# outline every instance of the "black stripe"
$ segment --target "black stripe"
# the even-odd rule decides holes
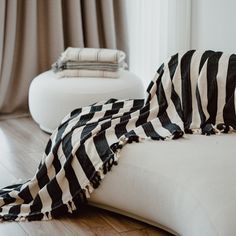
[[[20,184],[16,184],[10,185],[4,188],[5,189],[10,189],[8,190],[2,190],[1,188],[0,193],[0,194],[3,193],[9,192],[13,190],[15,190],[19,191],[23,184],[22,183]]]
[[[41,190],[49,181],[49,179],[47,173],[47,168],[45,164],[45,162],[41,167],[39,171],[37,172],[36,176],[39,187]]]
[[[60,126],[58,129],[58,130],[55,141],[56,142],[60,141],[63,135],[66,128],[69,124],[69,120],[66,121],[68,122],[65,122],[61,125]]]
[[[130,114],[138,110],[139,110],[144,107],[145,101],[146,100],[143,99],[139,100],[133,100],[133,105],[128,112],[126,112],[123,114],[124,116],[128,114]]]
[[[128,124],[130,118],[131,118],[130,114],[126,114],[126,115],[124,114],[120,119],[120,123],[116,125],[114,129],[115,129],[115,133],[117,138],[119,139],[123,134],[127,133],[126,125]]]
[[[160,97],[164,96],[165,97],[165,95],[162,84],[162,81],[161,80],[164,73],[164,68],[163,71],[161,71],[156,81],[156,89],[155,94],[158,100],[159,101],[159,97]],[[161,109],[161,112],[167,104],[167,103],[166,99],[164,99],[161,103],[159,102],[159,113]],[[162,103],[163,102],[165,103]]]
[[[182,121],[183,121],[183,112],[181,104],[181,101],[178,95],[174,89],[173,83],[172,85],[171,98],[171,99],[175,107],[175,109]]]
[[[151,138],[156,140],[163,139],[156,131],[153,126],[151,122],[148,122],[144,124],[143,123],[142,127],[144,131],[147,136],[147,137],[151,137]]]
[[[91,109],[88,113],[81,116],[80,119],[72,129],[73,130],[76,128],[83,126],[93,118],[95,114],[95,112],[91,112]]]
[[[59,142],[55,143],[52,151],[53,155],[53,161],[52,163],[56,173],[57,173],[59,172],[61,168],[61,164],[59,158],[58,159],[58,154],[57,154],[59,146],[61,145],[61,141],[57,141]]]
[[[116,99],[112,98],[108,100],[103,104],[107,104],[114,103],[118,100]]]
[[[104,115],[104,118],[109,118],[113,116],[114,115],[119,113],[119,109],[113,109],[115,110],[111,109],[109,110],[107,110]]]
[[[210,57],[209,58],[207,62],[207,94],[208,100],[207,109],[209,114],[209,118],[206,122],[211,124],[215,124],[216,121],[217,107],[218,91],[217,82],[218,64],[222,54],[221,52],[216,52]]]
[[[137,136],[137,135],[134,130],[131,130],[127,133],[125,133],[125,137],[129,138],[131,136]]]
[[[201,128],[205,125],[206,117],[203,111],[202,105],[201,98],[198,86],[196,88],[196,96],[198,108],[199,116],[200,114],[201,124]],[[202,69],[204,65],[207,61],[207,59],[215,53],[214,51],[206,51],[202,54],[199,67],[199,74],[200,74]]]
[[[46,146],[45,150],[45,154],[48,155],[51,150],[52,144],[51,138],[50,138]]]
[[[61,123],[59,127],[58,126],[58,130],[62,128],[62,126],[65,126],[63,125],[67,126],[70,121],[76,117],[79,116],[82,111],[82,108],[78,108],[74,110],[70,113],[70,116],[65,122]]]
[[[24,203],[29,203],[34,200],[33,199],[33,198],[30,192],[28,184],[26,187],[19,192],[18,196],[24,200]]]
[[[112,153],[112,151],[111,151],[108,143],[106,139],[105,132],[106,131],[102,131],[100,132],[93,138],[94,144],[96,148],[98,154],[103,162],[107,160],[107,159]]]
[[[208,50],[206,51],[202,54],[199,66],[199,75],[201,71],[203,66],[208,58],[214,54],[215,52],[211,50]]]
[[[146,104],[150,103],[151,99],[152,98],[150,93],[154,86],[154,84],[156,84],[156,90],[155,92],[157,97],[159,96],[159,92],[158,87],[159,89],[159,84],[161,83],[161,79],[164,73],[164,65],[165,67],[164,62],[159,68],[157,71],[158,75],[159,74],[158,78],[155,81],[155,83],[152,81],[151,82],[147,90],[147,91],[149,94],[148,99],[147,99],[145,104]]]
[[[81,138],[80,136],[81,141],[88,139],[90,136],[91,138],[91,134],[92,130],[93,130],[97,127],[98,123],[99,122],[95,122],[93,123],[87,124],[83,129],[81,133]]]
[[[3,198],[4,202],[6,205],[11,203],[15,202],[16,199],[12,197],[7,193],[2,196],[1,197]]]
[[[163,73],[164,67],[165,65],[163,64],[165,63],[161,64],[162,65],[158,68],[157,73],[159,74]]]
[[[111,109],[106,111],[104,115],[104,117],[111,117],[111,116],[119,113],[120,109],[124,107],[124,102],[117,102],[112,104],[112,108]]]
[[[110,120],[107,121],[101,124],[101,130],[105,131],[107,129],[110,127],[111,127],[111,125],[112,121]]]
[[[74,130],[74,128],[72,132],[71,130],[63,139],[62,142],[61,146],[62,144],[62,149],[64,154],[66,158],[70,156],[71,153],[73,148],[72,143],[72,135]]]
[[[175,73],[176,69],[178,65],[178,53],[174,55],[173,55],[168,63],[168,66],[171,80],[172,80]]]
[[[90,112],[97,112],[102,110],[103,106],[101,105],[94,105],[96,106],[91,106]]]
[[[15,220],[20,212],[21,208],[21,205],[17,204],[19,205],[16,205],[12,206],[9,210],[10,219],[13,220]]]
[[[82,108],[78,108],[74,110],[70,113],[71,118],[72,117],[77,116],[82,112]]]
[[[123,101],[121,102],[117,102],[112,105],[112,110],[116,110],[120,109],[124,107],[124,102]]]
[[[65,172],[65,177],[67,178],[71,195],[74,196],[76,195],[81,188],[79,181],[77,178],[73,168],[72,169],[71,161],[72,161],[74,157],[71,154],[67,159],[65,164],[63,168],[64,168]]]
[[[158,95],[157,98],[159,106],[159,109],[157,117],[158,117],[167,109],[168,105],[166,97],[163,86],[161,82],[161,80],[157,81],[158,88],[157,86]]]
[[[136,109],[136,110],[139,109],[144,106],[145,102],[145,100],[143,99],[137,99],[133,100],[133,105],[131,109],[131,110]]]
[[[151,92],[152,87],[153,89],[154,83],[152,80],[149,85],[147,90],[148,96],[147,97],[146,104],[150,102],[152,97]]]
[[[95,173],[96,171],[94,167],[92,162],[91,162],[89,157],[86,152],[84,144],[82,144],[77,150],[75,154],[75,155],[81,166],[84,172],[88,179],[92,179],[91,178]]]
[[[117,138],[119,138],[123,135],[128,132],[126,128],[127,124],[128,124],[130,119],[131,119],[131,113],[136,111],[142,107],[143,107],[144,103],[144,101],[143,99],[141,100],[138,99],[133,101],[133,105],[130,110],[129,112],[125,112],[120,119],[120,123],[116,125],[114,129],[115,129],[115,133]]]
[[[49,194],[52,201],[51,206],[52,212],[51,210],[52,217],[56,217],[64,213],[62,212],[57,213],[59,208],[61,211],[61,207],[64,205],[62,201],[62,195],[63,193],[55,177],[54,177],[46,187],[47,187],[48,194]]]
[[[174,85],[172,82],[171,97],[171,99],[175,106],[176,111],[181,119],[183,120],[183,113],[182,109],[181,100],[175,90]],[[168,66],[170,74],[171,80],[173,80],[173,77],[176,71],[178,63],[178,54],[174,54],[176,55],[172,56],[170,62],[169,61]]]
[[[147,88],[147,93],[151,93],[150,92],[154,85],[154,82],[152,81],[151,80]]]
[[[159,117],[158,117],[163,127],[167,129],[167,131],[168,129],[170,133],[173,134],[177,131],[181,131],[181,128],[176,124],[171,122],[171,121],[166,112],[163,112],[161,116]]]
[[[183,116],[184,128],[188,130],[190,126],[192,121],[192,100],[191,81],[191,71],[190,73],[191,67],[191,63],[193,55],[195,52],[195,50],[191,50],[184,54],[182,58],[181,59],[181,69],[182,89],[182,98]]]
[[[28,218],[29,221],[36,220],[41,220],[43,218],[43,214],[41,213],[42,207],[42,205],[43,207],[42,202],[39,196],[39,195],[37,195],[34,200],[32,205],[30,207],[30,212],[27,218]]]
[[[146,123],[150,113],[150,104],[146,104],[140,111],[140,114],[137,121],[136,120],[135,126],[138,127],[138,126],[143,124]]]
[[[227,74],[226,85],[226,103],[223,110],[223,115],[225,124],[233,126],[235,129],[236,125],[236,121],[235,104],[235,97],[234,93],[236,88],[236,55],[234,54],[230,56]]]
[[[201,121],[201,129],[202,127],[205,123],[206,119],[206,117],[203,111],[202,104],[201,106],[202,102],[201,104],[201,98],[198,86],[196,88],[196,96],[198,108],[199,113]]]
[[[62,141],[62,149],[64,154],[66,158],[70,155],[73,148],[72,143],[72,139],[73,131],[78,128],[85,125],[88,121],[92,119],[95,113],[94,112],[90,112],[90,113],[85,114],[81,116],[79,121],[73,127],[70,132],[67,133],[64,137]]]

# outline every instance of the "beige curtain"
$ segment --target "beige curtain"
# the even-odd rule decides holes
[[[127,52],[126,39],[126,19],[124,5],[124,0],[0,0],[0,116],[8,114],[20,114],[29,112],[27,103],[29,86],[32,79],[38,74],[49,69],[51,65],[65,48],[69,46],[78,47],[96,47],[117,48]]]

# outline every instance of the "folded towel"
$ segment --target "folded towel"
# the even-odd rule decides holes
[[[115,78],[119,77],[120,73],[119,69],[118,71],[96,70],[91,70],[79,69],[75,70],[65,69],[67,70],[62,70],[56,73],[56,74],[58,78],[71,77],[100,77]]]
[[[61,71],[67,69],[78,69],[93,70],[112,71],[116,71],[127,66],[124,60],[126,56],[124,52],[119,50],[111,49],[84,48],[75,48],[69,47],[63,52],[58,60],[52,66],[53,71],[56,72]]]
[[[71,61],[82,62],[100,62],[119,63],[123,61],[124,61],[126,55],[123,51],[112,49],[89,48],[76,48],[68,47],[61,55],[60,60],[63,62]]]
[[[84,62],[80,63],[72,61],[70,61],[63,64],[61,64],[59,70],[57,69],[59,68],[55,68],[55,72],[68,69],[74,69],[72,70],[78,69],[95,70],[101,70],[112,71],[116,71],[120,69],[120,68],[124,68],[125,65],[123,64],[104,63],[94,63]]]

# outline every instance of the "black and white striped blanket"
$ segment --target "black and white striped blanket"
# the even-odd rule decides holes
[[[105,174],[117,163],[119,152],[126,143],[137,142],[148,139],[161,140],[181,138],[185,133],[201,132],[208,135],[218,132],[228,132],[236,129],[236,55],[229,55],[218,52],[209,51],[201,52],[192,50],[172,56],[169,61],[161,66],[147,89],[148,94],[146,100],[129,100],[123,101],[112,99],[103,103],[97,103],[91,106],[77,109],[71,112],[62,122],[58,129],[54,131],[46,147],[45,153],[36,173],[32,179],[22,184],[7,187],[0,190],[0,216],[2,220],[40,220],[54,218],[70,213],[78,211],[92,191],[98,187]]]

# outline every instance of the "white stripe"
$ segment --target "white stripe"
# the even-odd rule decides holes
[[[153,79],[152,80],[153,84],[149,92],[145,91],[148,93],[146,93],[145,102],[148,98],[150,99],[155,99],[153,98],[156,97],[156,86],[157,88],[156,83],[158,79],[158,78],[160,75],[157,71],[156,74],[155,74]],[[149,98],[149,95],[150,96],[152,97]],[[152,100],[150,100],[151,103]]]
[[[226,101],[226,82],[227,76],[228,66],[230,55],[226,54],[222,54],[221,58],[220,58],[218,66],[217,81],[218,93],[217,108],[216,123],[224,123],[223,113],[223,109],[225,105]]]
[[[198,84],[197,82],[200,97],[201,101],[202,108],[204,115],[205,113],[206,119],[206,121],[209,117],[209,114],[207,110],[208,101],[207,90],[207,67],[208,59],[207,59],[204,64],[199,75],[198,80]]]
[[[196,90],[199,73],[199,69],[202,56],[203,55],[202,52],[200,52],[196,51],[193,55],[192,57],[190,69],[191,86],[192,98],[192,121],[190,127],[190,129],[192,129],[200,127],[201,121],[200,115],[198,109],[197,101],[196,96]]]
[[[47,185],[45,186],[40,190],[38,194],[41,200],[42,204],[42,211],[40,212],[46,212],[51,210],[52,199],[49,194],[47,190],[47,186],[46,188]]]
[[[169,130],[163,127],[159,119],[158,118],[151,121],[151,122],[153,126],[154,127],[156,132],[161,136],[165,138],[166,137],[170,136],[171,134]]]
[[[67,179],[66,177],[65,179],[65,171],[63,167],[60,172],[59,176],[56,177],[56,179],[62,191],[62,202],[65,204],[70,200],[72,199],[72,196],[69,190],[70,186],[69,188],[69,183]],[[44,200],[47,201],[47,199]],[[74,159],[76,159],[75,157]]]
[[[102,161],[98,153],[94,142],[93,139],[88,139],[90,140],[86,141],[85,146],[85,150],[86,152],[89,157],[89,158],[93,165],[96,170],[96,171],[100,168]]]
[[[171,77],[170,79],[169,69],[165,71],[167,72],[165,73],[164,73],[161,82],[162,80],[162,84],[164,91],[168,106],[166,112],[169,118],[172,123],[182,124],[183,123],[176,110],[176,108],[171,98],[172,84]],[[181,79],[178,79],[179,83],[181,83]]]
[[[236,90],[235,88],[234,97],[234,102],[235,110],[235,114],[234,114],[236,117]]]
[[[77,158],[77,157],[74,156],[74,157],[71,162],[71,166],[74,171],[75,174],[78,181],[82,188],[84,188],[87,184],[89,181],[80,164]]]
[[[178,64],[174,75],[172,80],[173,86],[175,91],[179,97],[180,98],[181,106],[182,108],[182,85],[181,80],[182,82],[181,77],[181,60],[182,56],[186,53],[182,52],[178,54]]]

